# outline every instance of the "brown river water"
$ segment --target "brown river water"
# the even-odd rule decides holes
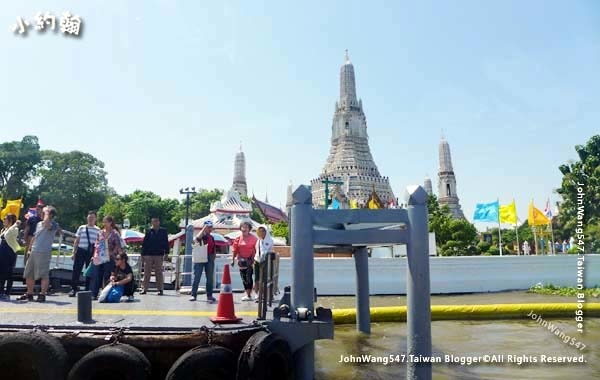
[[[554,333],[533,319],[480,321],[432,321],[432,339],[433,357],[441,359],[442,363],[433,363],[433,379],[463,379],[467,380],[500,379],[579,379],[586,380],[600,379],[600,318],[587,318],[584,323],[585,333],[578,333],[575,319],[546,319],[548,323],[566,336],[574,338],[574,345],[566,343]],[[406,375],[406,346],[407,323],[373,323],[371,336],[356,332],[355,326],[336,326],[334,340],[324,340],[316,342],[316,379],[403,379]],[[573,302],[572,298],[529,294],[522,292],[501,293],[448,296],[432,296],[432,304],[473,304],[547,302]],[[361,355],[371,355],[379,358],[388,357],[405,362],[374,363],[340,362],[343,355],[348,360]],[[371,297],[371,306],[405,305],[405,297],[387,296],[383,297]],[[350,297],[319,298],[319,304],[338,307],[353,307],[354,299]],[[582,354],[584,363],[548,363],[549,360],[557,360],[562,357],[576,357],[580,359]],[[486,360],[485,354],[488,360],[497,360],[497,363],[485,362],[467,364],[466,360],[479,358]],[[578,350],[575,345],[579,342],[586,345],[586,349]]]

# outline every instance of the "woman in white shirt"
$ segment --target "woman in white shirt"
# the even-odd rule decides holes
[[[12,274],[16,261],[16,253],[19,248],[19,245],[17,241],[18,231],[18,227],[16,215],[12,214],[7,214],[3,220],[3,225],[4,227],[0,233],[0,301],[10,301],[10,293],[12,286]]]
[[[254,264],[255,281],[254,290],[259,296],[260,285],[261,283],[261,274],[266,275],[266,260],[268,252],[272,252],[274,244],[273,240],[268,230],[267,226],[261,224],[257,229],[257,233],[258,239],[255,246],[256,254],[256,260]]]

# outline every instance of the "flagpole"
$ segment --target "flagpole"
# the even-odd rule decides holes
[[[499,235],[499,253],[501,257],[503,255],[502,250],[502,246],[501,231],[500,216],[499,209],[498,211],[498,223],[499,231],[498,229]],[[497,198],[498,206],[499,204],[499,198]]]
[[[515,226],[516,237],[517,243],[517,255],[520,255],[520,249],[518,233],[518,223],[516,223]]]
[[[554,256],[555,254],[555,245],[553,232],[552,219],[554,218],[550,217],[550,226],[552,242],[552,247],[551,251]]]
[[[537,238],[535,225],[530,227],[533,229],[531,230],[533,230],[535,246],[535,254],[538,255],[538,242]]]

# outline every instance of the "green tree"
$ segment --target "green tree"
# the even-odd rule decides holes
[[[473,255],[478,253],[476,242],[476,239],[478,234],[474,225],[466,220],[467,219],[451,219],[445,227],[448,231],[446,233],[450,235],[450,240],[444,242],[441,248],[441,254],[446,256],[449,255]]]
[[[427,205],[428,207],[429,232],[435,232],[436,238],[436,244],[439,248],[445,243],[451,239],[451,234],[448,228],[449,224],[452,219],[452,216],[447,205],[440,206],[436,196],[431,194],[428,199]]]
[[[557,189],[563,200],[560,210],[559,218],[564,227],[565,232],[577,239],[581,236],[587,250],[593,250],[597,251],[600,239],[600,135],[595,135],[584,145],[574,146],[580,160],[572,161],[560,166],[559,169],[563,175],[561,188]]]
[[[287,238],[289,230],[288,225],[285,221],[281,221],[271,226],[272,230],[273,236],[278,237],[285,237]]]
[[[20,141],[7,142],[0,144],[0,196],[3,200],[20,198],[26,195],[27,183],[34,175],[36,169],[40,163],[41,159],[41,154],[37,136],[26,136]]]
[[[60,221],[64,229],[72,231],[79,225],[85,222],[87,211],[99,209],[105,202],[107,196],[111,191],[108,186],[103,162],[89,154],[78,151],[63,153],[52,151],[42,151],[42,162],[37,174],[39,181],[36,191],[46,203],[54,205],[57,209]]]
[[[123,200],[121,196],[117,195],[112,195],[107,198],[103,206],[99,208],[98,213],[98,219],[101,220],[106,215],[112,216],[117,224],[122,224],[124,219],[125,211],[125,205]]]
[[[200,189],[198,192],[190,196],[190,220],[198,219],[208,215],[210,211],[211,204],[216,201],[220,200],[223,195],[223,191],[219,189],[208,190],[206,189]],[[185,219],[186,213],[186,208],[185,199],[183,199],[179,208],[174,217],[178,225],[181,221]]]
[[[170,199],[163,199],[157,194],[147,191],[137,190],[130,194],[126,195],[122,197],[123,207],[123,217],[129,219],[131,227],[145,232],[150,227],[151,217],[159,217],[161,221],[161,226],[166,228],[171,233],[178,232],[179,228],[177,223],[175,217],[181,206],[178,200]]]

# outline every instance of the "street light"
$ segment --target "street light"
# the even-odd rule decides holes
[[[186,187],[185,189],[183,188],[180,189],[180,194],[185,194],[186,196],[186,215],[185,226],[186,228],[189,222],[190,202],[190,195],[196,194],[195,187],[190,188]]]

